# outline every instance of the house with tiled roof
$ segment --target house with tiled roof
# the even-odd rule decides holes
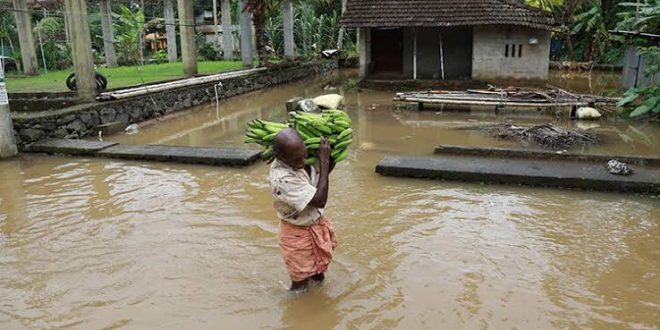
[[[360,59],[360,75],[365,78],[408,79],[496,79],[503,78],[547,80],[548,73],[551,30],[555,23],[547,13],[514,0],[348,0],[346,10],[341,18],[340,24],[348,28],[356,28],[358,32],[358,48]]]

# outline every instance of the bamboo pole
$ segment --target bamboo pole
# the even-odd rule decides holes
[[[416,80],[417,80],[417,29],[415,29],[414,32],[414,38],[413,57],[413,79]]]

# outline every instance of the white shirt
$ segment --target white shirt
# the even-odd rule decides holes
[[[308,205],[316,193],[319,178],[319,174],[313,165],[311,168],[311,177],[304,168],[297,170],[292,168],[283,162],[275,159],[271,165],[269,176],[269,180],[274,201],[273,205],[280,219],[297,226],[310,226],[316,223],[323,213],[324,209],[314,207]]]

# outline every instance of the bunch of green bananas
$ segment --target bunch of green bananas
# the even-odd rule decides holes
[[[320,145],[321,137],[326,137],[328,140],[332,149],[331,156],[337,163],[342,161],[348,157],[348,147],[352,142],[352,121],[348,115],[344,111],[338,110],[326,110],[321,114],[302,112],[294,112],[290,113],[291,117],[290,122],[304,140],[310,155],[306,161],[307,164],[314,164],[317,162],[316,151]]]
[[[249,122],[246,129],[246,138],[245,143],[255,143],[265,147],[261,154],[262,159],[271,162],[274,158],[272,142],[279,131],[288,127],[293,127],[303,139],[308,150],[309,155],[305,162],[308,164],[314,164],[319,160],[316,156],[316,151],[320,146],[321,137],[326,137],[330,143],[332,149],[331,156],[337,163],[345,159],[348,155],[348,147],[352,141],[352,122],[349,116],[344,112],[340,110],[327,110],[320,114],[301,112],[290,112],[291,118],[288,125],[282,123],[272,122],[256,119]]]

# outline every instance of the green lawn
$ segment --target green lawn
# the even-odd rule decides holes
[[[96,70],[108,78],[108,89],[140,84],[183,77],[183,72],[182,63],[178,62],[131,67],[105,68],[99,68]],[[54,92],[69,91],[64,82],[73,69],[60,71],[54,71],[34,77],[19,76],[8,74],[6,78],[6,87],[9,92]],[[208,74],[239,69],[243,67],[241,61],[199,61],[198,66],[199,74]]]

